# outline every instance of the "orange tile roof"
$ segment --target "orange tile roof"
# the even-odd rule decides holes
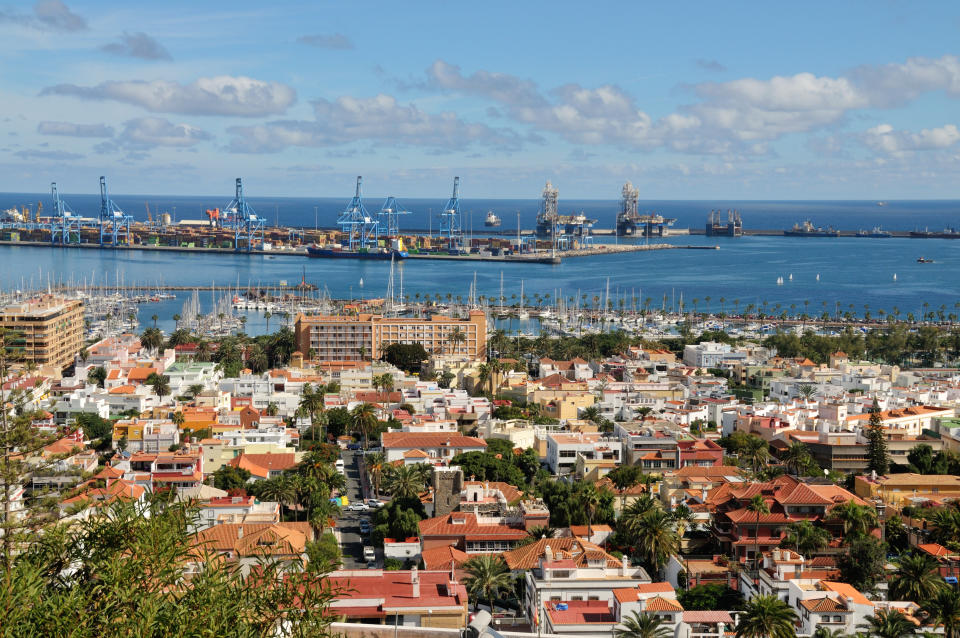
[[[808,611],[815,612],[843,612],[850,611],[846,606],[841,604],[836,600],[830,597],[825,597],[817,599],[811,599],[801,600],[800,602]]]
[[[439,536],[462,537],[466,539],[487,539],[520,540],[528,537],[525,529],[498,524],[478,524],[476,515],[464,512],[454,512],[447,515],[419,521],[420,536],[425,538],[429,536]]]
[[[126,395],[135,394],[136,390],[135,386],[131,385],[121,385],[110,389],[108,392],[110,394],[117,395],[124,394]]]
[[[201,552],[205,549],[217,552],[228,552],[239,556],[278,555],[290,556],[304,554],[306,542],[314,539],[313,531],[308,522],[285,522],[279,523],[230,524],[223,523],[215,525],[194,535],[193,541],[196,551]]]
[[[158,368],[154,367],[135,367],[130,370],[128,374],[128,380],[133,381],[145,381],[152,374],[158,373]]]
[[[836,592],[848,598],[852,599],[855,603],[864,605],[873,606],[874,604],[855,588],[846,583],[831,581],[821,581],[820,583],[826,590]]]
[[[618,567],[622,562],[606,552],[599,546],[584,539],[566,537],[564,538],[542,538],[532,543],[504,552],[502,556],[511,570],[531,569],[537,566],[541,558],[545,557],[548,544],[555,558],[562,557],[575,559],[579,566],[583,564],[591,557],[606,557],[606,567]]]
[[[461,565],[472,557],[468,554],[458,549],[452,545],[425,550],[421,554],[421,559],[426,570],[438,570],[449,569],[452,565],[457,566]]]
[[[613,589],[613,593],[616,599],[620,602],[634,602],[642,598],[644,594],[676,593],[674,587],[666,582],[655,582],[651,583],[643,583],[631,588],[619,588]]]
[[[683,607],[678,601],[658,596],[646,600],[643,610],[656,612],[657,611],[680,612],[684,611]]]
[[[432,432],[428,433],[404,432],[386,432],[381,435],[382,444],[384,449],[393,448],[420,448],[451,447],[462,448],[466,447],[473,448],[486,448],[486,443],[482,438],[470,437],[455,433]]]

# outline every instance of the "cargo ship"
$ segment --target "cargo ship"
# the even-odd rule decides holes
[[[485,218],[484,225],[487,227],[499,227],[501,224],[501,218],[489,210]]]
[[[858,230],[855,236],[865,238],[887,238],[892,237],[892,233],[883,230],[878,226],[869,231]]]
[[[839,232],[831,227],[823,228],[814,226],[810,220],[806,220],[801,223],[797,223],[790,229],[784,231],[784,236],[793,237],[839,237]]]
[[[913,238],[931,238],[954,239],[960,239],[960,231],[953,228],[946,228],[941,231],[931,231],[927,230],[919,231],[910,231],[909,236]]]
[[[706,236],[715,236],[738,237],[743,236],[743,225],[741,217],[738,211],[734,210],[727,210],[727,221],[724,225],[721,220],[722,214],[720,210],[711,210],[709,214],[705,229]]]
[[[404,259],[408,257],[408,252],[404,250],[377,248],[352,250],[338,246],[324,247],[313,245],[307,247],[307,253],[309,257],[316,258],[366,259],[369,260],[379,260]]]

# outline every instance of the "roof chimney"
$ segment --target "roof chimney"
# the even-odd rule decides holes
[[[238,540],[243,538],[243,533],[244,533],[243,529],[243,525],[242,524],[237,526],[237,536]]]
[[[621,559],[621,564],[622,576],[627,576],[630,565],[630,561],[628,556],[624,555]]]
[[[420,581],[417,567],[413,566],[410,572],[412,587],[412,594],[413,598],[420,598]]]

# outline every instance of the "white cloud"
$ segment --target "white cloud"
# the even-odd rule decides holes
[[[888,124],[881,124],[866,131],[861,138],[864,144],[874,150],[888,154],[895,155],[918,151],[941,150],[951,147],[960,141],[960,132],[956,125],[949,124],[941,127],[930,129],[924,129],[917,133],[913,133],[909,131],[898,131]]]
[[[47,121],[43,121],[38,124],[37,132],[44,135],[53,135],[77,137],[91,137],[95,138],[112,137],[115,131],[112,127],[102,124],[79,124],[67,122]]]
[[[886,107],[912,99],[925,92],[941,90],[952,96],[960,96],[960,61],[952,55],[937,59],[913,58],[904,63],[854,69],[848,76],[828,77],[806,73],[762,79],[746,78],[720,83],[703,83],[690,87],[700,101],[678,107],[676,111],[657,119],[651,118],[625,90],[613,84],[592,88],[571,84],[544,93],[533,82],[502,73],[480,70],[466,76],[458,66],[437,59],[426,71],[426,83],[412,86],[483,97],[500,104],[506,116],[539,130],[552,132],[573,143],[616,146],[634,149],[663,147],[682,152],[701,154],[768,154],[768,143],[789,134],[811,132],[839,125],[851,111]],[[944,134],[930,133],[933,139],[942,140]]]
[[[483,124],[465,122],[454,114],[447,112],[436,114],[428,113],[412,104],[400,104],[393,96],[381,94],[370,98],[340,97],[333,101],[320,99],[313,102],[315,121],[290,120],[269,122],[263,125],[234,127],[228,131],[236,136],[229,145],[232,150],[242,152],[275,152],[289,146],[316,147],[334,146],[361,140],[370,140],[393,146],[415,145],[437,149],[462,148],[474,143],[506,149],[517,149],[523,140],[510,129],[495,129]]]
[[[210,134],[198,128],[185,124],[175,124],[163,118],[151,117],[143,117],[130,120],[124,123],[124,128],[117,137],[123,143],[133,146],[152,147],[156,146],[179,147],[191,147],[203,141],[213,139]]]
[[[218,76],[209,78],[200,78],[186,85],[171,81],[158,80],[150,81],[108,81],[92,87],[64,84],[49,87],[42,90],[41,95],[55,95],[70,96],[88,100],[110,100],[136,105],[152,112],[200,115],[220,115],[246,117],[256,117],[282,113],[296,101],[296,91],[283,83],[262,81],[242,76]]]

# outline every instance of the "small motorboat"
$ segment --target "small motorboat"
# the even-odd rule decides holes
[[[926,259],[925,257],[920,257],[916,260],[918,264],[919,263],[934,263],[934,260],[930,259]]]

